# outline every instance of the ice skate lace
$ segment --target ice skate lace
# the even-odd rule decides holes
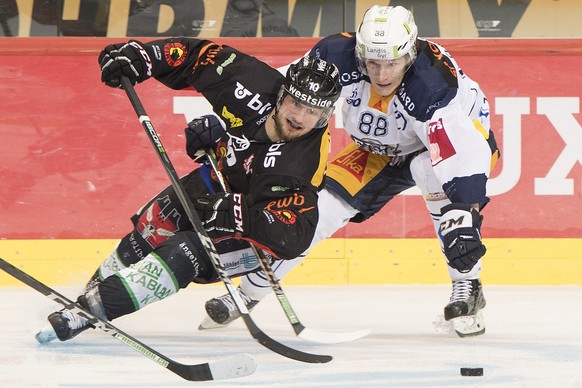
[[[219,300],[227,307],[229,311],[233,311],[237,310],[233,299],[230,294],[227,294],[217,298]],[[252,299],[239,289],[238,288],[239,293],[241,296],[246,306],[248,306],[252,301]]]
[[[77,329],[81,328],[87,325],[87,320],[75,314],[68,310],[65,310],[61,311],[61,315],[68,321],[69,328],[74,330]]]
[[[471,296],[472,290],[472,280],[458,280],[453,282],[453,288],[450,300],[450,302],[465,301]]]

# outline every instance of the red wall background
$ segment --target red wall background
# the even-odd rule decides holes
[[[105,45],[120,41],[104,38],[5,38],[0,41],[0,239],[19,239],[119,238],[129,230],[129,218],[141,205],[169,182],[123,91],[101,85],[97,56]],[[485,210],[484,237],[542,238],[547,237],[582,237],[582,134],[580,108],[582,77],[582,40],[496,39],[466,40],[439,39],[470,77],[478,81],[490,100],[493,126],[503,156],[491,178],[504,181],[508,188],[491,195],[492,201]],[[405,195],[397,198],[380,213],[365,223],[344,228],[335,237],[397,238],[433,237],[432,224],[419,195]],[[150,79],[136,88],[179,174],[187,173],[194,165],[185,154],[183,131],[186,121],[184,115],[173,113],[173,97],[195,95],[192,91],[173,91]],[[281,66],[304,54],[316,40],[309,38],[215,39],[250,53],[276,66]],[[332,128],[332,153],[337,152],[348,141],[342,129]],[[535,180],[547,177],[553,169],[558,169],[556,184],[544,183],[551,193],[541,193]],[[566,193],[555,194],[566,181],[572,186]],[[506,183],[512,179],[498,177],[513,172],[515,184]]]

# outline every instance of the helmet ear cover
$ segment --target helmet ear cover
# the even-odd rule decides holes
[[[284,84],[281,87],[278,94],[277,109],[278,110],[285,96],[289,95],[302,104],[323,110],[322,116],[316,125],[318,127],[325,127],[333,112],[335,103],[339,98],[341,91],[341,85],[339,79],[339,71],[335,65],[311,56],[307,56],[302,58],[296,63],[290,65],[287,72]]]

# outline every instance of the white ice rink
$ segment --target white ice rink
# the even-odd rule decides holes
[[[487,332],[481,337],[460,339],[439,324],[439,317],[450,293],[448,286],[357,286],[286,287],[285,291],[304,326],[327,331],[344,331],[368,328],[373,331],[368,337],[349,343],[330,345],[313,344],[296,337],[274,296],[269,296],[252,313],[253,319],[269,336],[305,352],[333,355],[334,360],[327,364],[309,364],[287,359],[264,348],[250,337],[242,321],[219,331],[197,331],[205,299],[225,292],[224,287],[195,285],[166,300],[113,322],[117,327],[178,362],[192,364],[218,359],[237,353],[250,353],[258,364],[255,374],[236,379],[201,383],[186,381],[99,330],[91,330],[66,343],[57,342],[42,346],[35,342],[32,333],[55,304],[29,287],[0,288],[0,387],[275,387],[578,387],[582,387],[582,287],[529,287],[485,286]],[[461,367],[483,367],[483,377],[462,377],[459,371]],[[76,288],[56,288],[69,297],[76,297]]]

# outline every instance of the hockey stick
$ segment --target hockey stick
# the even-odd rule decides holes
[[[135,338],[125,333],[108,322],[102,320],[83,308],[79,305],[6,261],[0,258],[0,269],[54,301],[60,304],[72,312],[86,319],[93,326],[98,328],[162,366],[183,378],[190,381],[197,381],[218,380],[244,376],[251,374],[255,371],[256,365],[252,356],[245,354],[236,355],[222,360],[192,365],[186,365],[176,362],[146,345]]]
[[[229,277],[216,249],[213,242],[203,227],[190,199],[187,194],[161,142],[159,137],[150,120],[130,80],[126,77],[121,77],[122,85],[134,109],[136,114],[153,146],[187,215],[205,250],[209,257],[214,268],[233,299],[250,333],[260,344],[273,351],[286,357],[300,361],[312,363],[325,363],[331,361],[332,357],[328,355],[319,355],[307,353],[291,348],[267,336],[255,323],[250,316],[245,304]]]
[[[363,330],[351,332],[325,332],[319,331],[305,327],[299,320],[292,307],[287,297],[268,260],[265,256],[262,250],[257,248],[254,244],[250,243],[253,252],[258,259],[271,287],[274,292],[297,336],[304,339],[320,343],[331,344],[352,341],[363,337],[369,334],[371,330]],[[208,150],[207,154],[207,158],[218,180],[223,191],[229,193],[230,189],[220,170],[218,168],[214,152],[213,150]]]

